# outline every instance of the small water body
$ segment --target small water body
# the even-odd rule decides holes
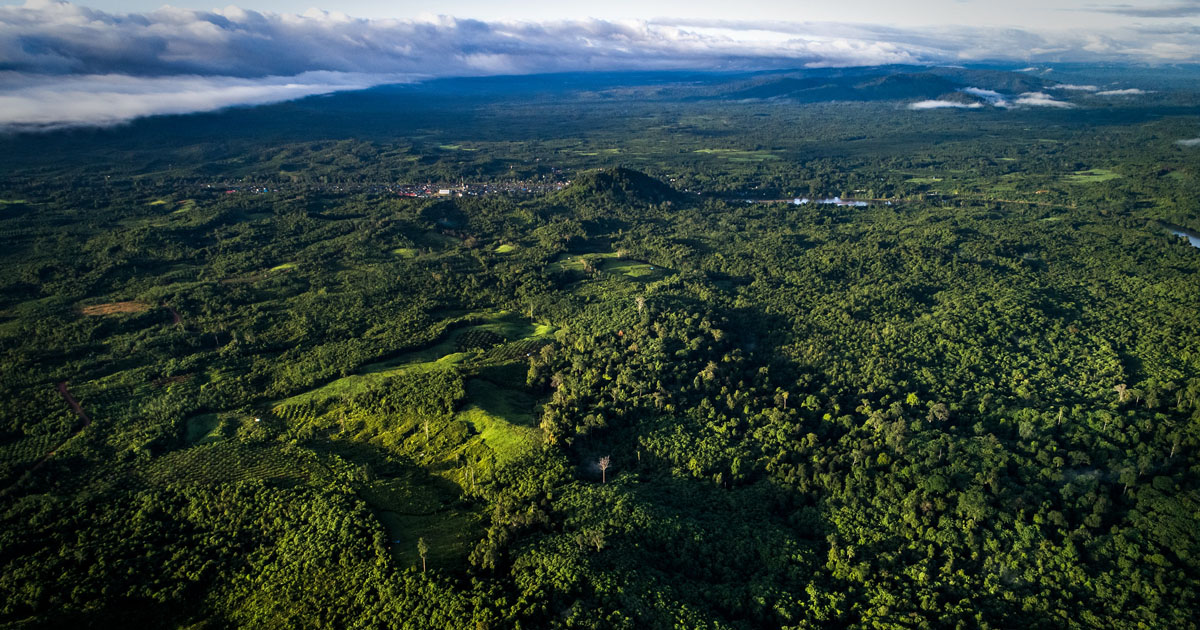
[[[1192,247],[1200,248],[1200,235],[1198,235],[1176,229],[1169,229],[1172,234],[1186,238]]]

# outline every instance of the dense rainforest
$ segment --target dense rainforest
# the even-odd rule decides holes
[[[1200,100],[1173,83],[1138,97],[1073,96],[1068,107],[911,109],[910,101],[961,83],[1000,91],[1053,90],[1052,79],[1007,71],[894,68],[775,76],[619,75],[442,81],[200,115],[152,118],[119,128],[10,134],[0,140],[0,628],[322,628],[1197,628],[1200,584],[1200,249],[1179,236],[1200,231],[1200,145]]]

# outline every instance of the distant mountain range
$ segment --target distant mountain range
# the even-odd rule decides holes
[[[584,115],[600,114],[604,103],[622,108],[637,103],[763,102],[783,105],[835,102],[870,102],[939,107],[1029,104],[1100,111],[1135,106],[1149,116],[1148,104],[1161,108],[1152,115],[1191,113],[1196,108],[1196,85],[1200,85],[1200,66],[1140,67],[1065,66],[1017,69],[1011,66],[941,67],[901,65],[849,68],[823,68],[750,72],[674,71],[612,72],[449,78],[335,93],[257,107],[235,107],[207,113],[146,117],[121,126],[0,135],[0,169],[43,165],[47,172],[61,169],[63,160],[104,158],[107,162],[127,164],[135,154],[145,154],[146,169],[165,170],[178,163],[214,163],[236,152],[233,146],[257,143],[278,144],[338,139],[434,141],[434,137],[462,141],[453,131],[463,126],[486,133],[485,141],[539,137],[546,105],[555,108],[557,125],[582,125]],[[190,152],[167,158],[161,147],[191,147]],[[1129,88],[1146,91],[1133,94],[1120,95]],[[491,126],[477,124],[481,118],[494,121]]]
[[[983,98],[964,93],[965,88],[975,88],[1009,94],[1018,94],[1048,89],[1059,83],[1025,72],[944,67],[931,68],[904,66],[884,66],[863,68],[809,70],[767,74],[715,83],[703,88],[693,88],[697,97],[739,100],[782,100],[805,103],[836,101],[874,101],[939,99],[963,102],[986,102]]]

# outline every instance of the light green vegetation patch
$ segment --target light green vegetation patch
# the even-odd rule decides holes
[[[421,560],[418,550],[418,541],[423,538],[428,550],[426,557],[429,570],[453,568],[462,564],[483,532],[481,520],[477,512],[461,509],[458,503],[461,493],[459,486],[450,480],[415,469],[410,468],[397,475],[369,481],[357,489],[357,493],[370,507],[389,535],[388,541],[394,557],[403,565],[421,569]]]
[[[922,184],[930,184],[940,182],[944,179],[940,177],[927,176],[925,177],[913,177],[904,181],[907,183]]]
[[[619,256],[614,252],[606,252],[602,253],[588,253],[584,254],[574,253],[568,253],[560,255],[550,266],[551,271],[586,271],[589,266],[595,266],[601,263],[605,259],[616,258]]]
[[[450,510],[427,515],[414,515],[382,510],[377,510],[376,515],[388,533],[393,555],[401,566],[410,566],[418,570],[422,568],[421,558],[418,552],[418,542],[423,539],[427,547],[426,564],[429,570],[440,569],[452,569],[462,566],[475,543],[481,537],[484,530],[481,518],[473,513],[460,510]]]
[[[392,359],[364,365],[358,373],[335,380],[323,386],[274,403],[276,409],[283,406],[319,402],[330,397],[347,397],[366,390],[390,378],[404,373],[447,369],[465,363],[480,354],[477,350],[459,351],[459,340],[472,332],[487,331],[498,335],[509,341],[543,338],[553,333],[557,328],[548,324],[532,322],[509,311],[476,312],[463,317],[460,321],[467,325],[459,325],[444,335],[441,340],[427,347],[402,354]]]
[[[603,272],[615,274],[642,281],[658,280],[668,275],[668,271],[658,266],[638,261],[621,259],[606,261],[602,267]]]
[[[288,263],[284,263],[271,268],[269,271],[272,272],[277,272],[290,270],[296,268],[297,264],[289,262]]]
[[[196,204],[195,200],[191,199],[186,199],[178,202],[179,207],[173,211],[173,214],[181,214],[186,213],[195,208]]]
[[[733,162],[752,162],[782,159],[771,151],[756,151],[732,149],[696,149],[694,153],[706,154],[719,156]]]
[[[535,400],[523,392],[502,387],[483,379],[471,379],[466,383],[468,396],[471,402],[457,417],[470,424],[490,449],[494,452],[499,463],[510,461],[526,453],[541,441],[541,431],[534,426]]]
[[[209,444],[220,441],[223,437],[220,433],[221,420],[217,413],[200,414],[188,419],[186,425],[186,440],[189,445]]]
[[[1089,169],[1091,170],[1078,171],[1073,174],[1066,177],[1066,181],[1073,183],[1099,183],[1119,178],[1122,176],[1109,169]]]
[[[418,249],[407,247],[400,247],[392,250],[392,254],[393,254],[402,258],[407,258],[409,259],[418,257]]]
[[[0,199],[0,206],[7,205],[25,204],[29,202],[23,199],[15,199],[11,200],[5,199]]]
[[[323,386],[281,401],[274,407],[277,412],[281,406],[304,404],[310,402],[319,402],[329,398],[347,398],[365,391],[392,377],[411,372],[429,371],[449,368],[458,364],[471,357],[473,353],[453,352],[432,360],[417,360],[436,349],[445,349],[445,341],[428,350],[408,353],[397,359],[364,366],[361,373],[348,376],[335,380]]]
[[[496,247],[495,252],[498,253],[510,253],[517,250],[519,248],[517,245],[509,243],[503,243]]]
[[[661,279],[671,274],[672,270],[640,261],[622,258],[615,252],[577,254],[571,253],[560,255],[558,259],[550,265],[550,271],[577,272],[585,273],[590,270],[597,270],[604,273],[642,281],[648,281]]]
[[[148,205],[153,206],[157,206],[166,205],[168,202],[164,200],[159,199],[151,202],[150,201]]]

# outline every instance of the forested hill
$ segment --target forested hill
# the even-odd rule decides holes
[[[606,77],[556,93],[544,77],[519,90],[396,88],[202,116],[153,119],[117,129],[6,138],[0,203],[0,628],[475,628],[636,629],[1195,628],[1200,592],[1200,250],[1178,235],[1200,231],[1200,110],[1196,94],[1168,86],[1145,97],[1074,95],[1071,107],[908,109],[907,100],[822,103],[670,96],[680,82]]]
[[[637,207],[673,201],[680,201],[685,197],[665,183],[636,170],[622,167],[583,172],[572,181],[570,186],[558,195],[558,200],[569,205],[579,205],[583,203],[638,206]]]

